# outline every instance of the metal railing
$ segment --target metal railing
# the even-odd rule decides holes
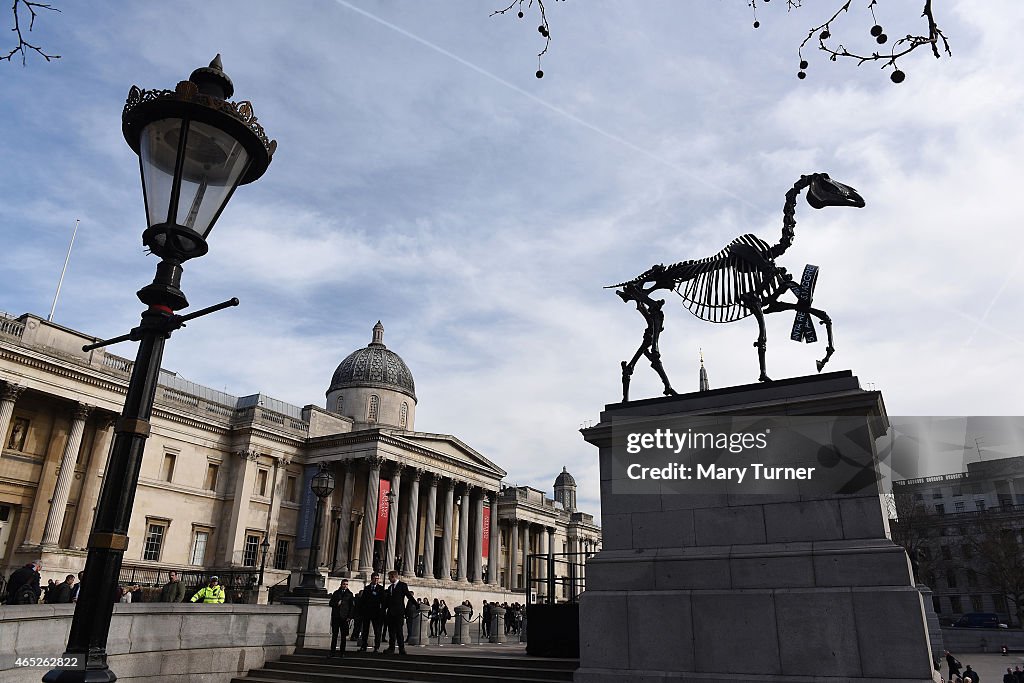
[[[526,604],[566,602],[575,603],[584,591],[586,583],[586,560],[597,552],[533,554],[528,556],[526,570]]]
[[[225,603],[254,603],[258,588],[259,570],[218,570],[164,569],[130,565],[123,565],[119,574],[118,583],[125,586],[138,586],[151,589],[162,587],[169,579],[169,571],[175,571],[186,588],[185,601],[189,601],[195,593],[207,584],[210,576],[217,576],[220,584],[225,590]],[[155,596],[156,590],[144,591],[144,598]]]

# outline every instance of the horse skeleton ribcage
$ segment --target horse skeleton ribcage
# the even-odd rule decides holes
[[[707,258],[679,263],[668,267],[664,275],[678,283],[675,290],[683,300],[684,306],[699,318],[710,322],[721,323],[739,320],[752,314],[751,310],[743,305],[741,299],[746,294],[764,294],[775,290],[782,282],[782,278],[775,268],[770,254],[771,246],[756,236],[748,234],[737,238],[715,255]]]

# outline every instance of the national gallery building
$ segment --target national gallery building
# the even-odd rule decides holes
[[[600,531],[591,515],[576,511],[576,483],[565,468],[554,483],[554,499],[531,487],[502,486],[507,471],[453,435],[415,430],[416,398],[414,378],[402,358],[384,345],[382,324],[376,323],[369,345],[350,354],[340,363],[327,388],[325,405],[297,407],[261,394],[238,397],[187,381],[166,370],[161,371],[150,435],[145,450],[123,567],[140,569],[223,571],[260,567],[266,547],[265,585],[279,584],[307,564],[317,502],[309,483],[323,462],[332,470],[337,484],[322,508],[320,562],[332,576],[351,576],[358,583],[373,569],[398,568],[419,597],[439,597],[448,600],[523,600],[526,556],[537,553],[592,552],[600,547]],[[16,318],[0,313],[0,571],[4,576],[29,561],[42,558],[44,581],[82,570],[102,477],[133,362],[100,349],[84,353],[81,346],[98,340],[27,313]],[[539,561],[530,576],[545,572]]]

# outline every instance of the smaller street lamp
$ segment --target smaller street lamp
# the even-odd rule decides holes
[[[326,595],[325,581],[318,569],[318,557],[319,553],[324,500],[334,491],[335,483],[334,477],[326,463],[320,463],[318,472],[312,477],[311,488],[317,499],[310,550],[309,560],[301,582],[292,593],[303,595]]]
[[[259,577],[258,586],[264,586],[264,574],[268,552],[270,547],[270,543],[267,537],[265,536],[260,546],[262,554]]]
[[[385,496],[388,502],[387,526],[385,532],[385,541],[382,565],[382,572],[386,573],[394,569],[394,555],[388,551],[393,543],[397,545],[392,537],[391,528],[392,530],[391,517],[394,511],[394,505],[396,497],[394,489],[390,489]],[[388,566],[390,562],[391,566]]]

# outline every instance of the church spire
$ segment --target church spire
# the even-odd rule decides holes
[[[704,392],[710,390],[708,376],[704,364],[702,349],[700,351],[699,389],[699,391]]]

